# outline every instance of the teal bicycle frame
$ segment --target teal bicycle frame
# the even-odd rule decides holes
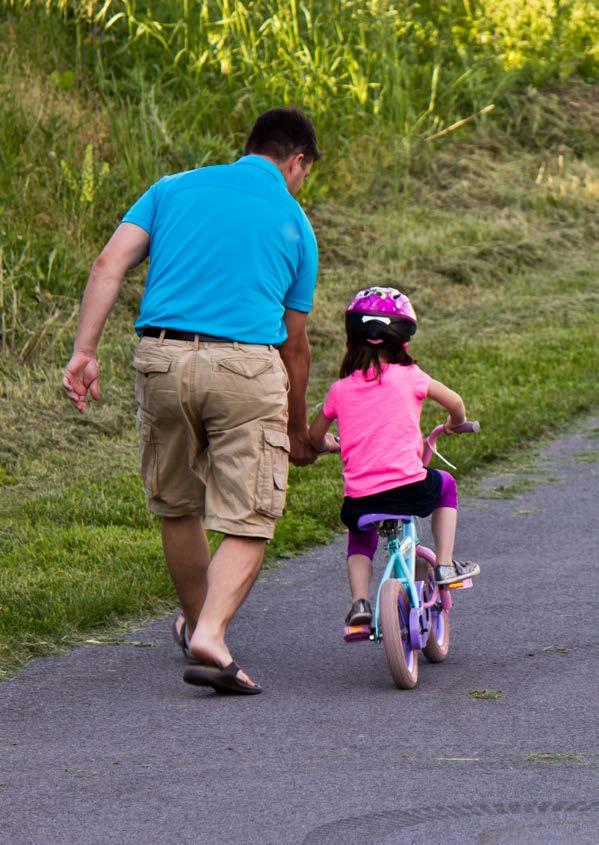
[[[420,609],[421,604],[416,587],[415,576],[416,549],[418,542],[415,520],[413,518],[409,520],[402,520],[402,529],[397,526],[389,530],[389,538],[385,547],[390,555],[377,592],[373,638],[377,642],[382,641],[382,634],[380,620],[380,595],[383,584],[389,578],[399,579],[406,591],[412,608]]]
[[[472,582],[467,579],[461,584],[450,585],[440,589],[435,585],[432,595],[423,596],[424,582],[416,582],[415,576],[417,551],[429,564],[434,565],[434,554],[428,549],[419,545],[415,517],[399,516],[392,519],[383,519],[378,533],[388,538],[386,548],[389,554],[389,558],[378,588],[375,612],[374,627],[371,638],[378,642],[382,640],[383,635],[380,618],[380,599],[382,587],[386,580],[393,578],[399,580],[406,592],[411,610],[415,610],[416,614],[409,613],[415,625],[414,616],[421,617],[424,612],[427,617],[431,614],[427,611],[439,602],[444,611],[449,611],[452,606],[450,590],[454,588],[469,588]],[[435,449],[436,438],[445,430],[444,425],[438,425],[424,441],[423,464],[427,466]],[[422,624],[409,626],[415,640],[420,643],[417,648],[425,644],[430,628],[422,628]],[[470,421],[454,429],[456,433],[470,433],[479,431],[479,423]]]

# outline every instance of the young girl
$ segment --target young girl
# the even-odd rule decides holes
[[[421,406],[426,398],[433,399],[447,410],[449,415],[445,427],[447,432],[466,421],[465,406],[460,396],[422,371],[408,353],[408,344],[416,329],[416,316],[409,299],[394,288],[371,287],[356,294],[346,312],[347,350],[340,369],[340,378],[330,388],[322,409],[310,427],[310,441],[317,451],[342,451],[345,496],[341,512],[341,520],[349,528],[348,551],[348,574],[352,597],[352,607],[346,619],[348,625],[370,623],[372,614],[368,599],[373,559],[378,540],[376,527],[362,533],[357,526],[359,517],[369,513],[409,514],[424,517],[432,514],[432,528],[437,560],[435,576],[439,585],[475,576],[480,571],[477,564],[452,560],[457,514],[457,489],[455,481],[448,472],[424,467],[422,463],[423,442],[420,430]],[[340,446],[328,430],[335,418],[339,428]]]

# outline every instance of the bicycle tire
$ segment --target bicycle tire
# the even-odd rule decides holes
[[[396,686],[402,689],[412,689],[416,686],[418,679],[418,650],[409,648],[409,624],[408,620],[410,605],[405,589],[398,579],[388,579],[382,586],[380,596],[380,617],[385,653],[389,669]]]
[[[441,608],[430,608],[430,620],[432,628],[426,644],[422,650],[425,657],[430,663],[441,663],[448,657],[450,641],[450,632],[449,613]],[[432,568],[426,559],[421,557],[416,559],[416,580],[421,580],[425,583],[424,592],[424,600],[428,601],[434,590],[434,576]]]
[[[450,638],[450,628],[449,615],[447,611],[441,608],[432,607],[430,611],[431,630],[426,645],[422,650],[425,657],[430,663],[439,663],[444,661],[447,657],[449,652]]]

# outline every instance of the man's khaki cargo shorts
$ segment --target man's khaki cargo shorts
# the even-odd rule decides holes
[[[190,341],[142,337],[135,355],[137,416],[141,471],[150,510],[160,516],[173,517],[195,514],[203,515],[205,528],[231,535],[272,539],[276,519],[282,515],[285,501],[288,471],[287,399],[288,379],[278,351],[274,347],[239,343]]]

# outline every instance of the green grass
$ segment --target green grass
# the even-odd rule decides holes
[[[584,755],[580,754],[563,753],[555,752],[536,752],[526,756],[524,759],[528,762],[570,762],[585,763],[586,759]]]
[[[266,106],[301,98],[316,121],[325,156],[304,194],[321,246],[321,274],[310,329],[314,360],[308,403],[314,412],[336,374],[343,351],[343,310],[352,292],[370,283],[393,284],[409,293],[420,317],[412,349],[423,368],[464,394],[470,416],[481,420],[480,436],[447,439],[440,449],[459,469],[461,489],[523,454],[534,443],[596,407],[597,224],[599,97],[593,79],[592,3],[573,2],[558,20],[532,4],[508,22],[504,3],[307,3],[315,22],[309,33],[299,11],[298,32],[272,29],[282,7],[272,2],[266,27],[258,32],[254,17],[239,37],[241,6],[229,0],[232,22],[225,23],[225,1],[209,3],[206,27],[191,16],[177,28],[166,26],[165,45],[156,40],[156,21],[174,21],[181,4],[158,2],[152,18],[140,12],[146,32],[129,44],[133,22],[122,18],[107,32],[101,19],[93,28],[83,13],[99,4],[49,2],[47,16],[39,4],[4,0],[0,7],[13,10],[0,20],[0,567],[0,672],[87,638],[114,639],[114,630],[174,607],[174,598],[162,559],[157,521],[146,512],[136,465],[131,360],[136,341],[131,326],[143,284],[143,269],[133,273],[109,322],[101,349],[103,400],[81,419],[60,394],[61,370],[70,353],[79,299],[91,262],[132,199],[162,173],[235,158],[256,112]],[[337,527],[341,488],[338,459],[326,456],[310,468],[291,471],[287,510],[268,552],[268,564],[328,538]],[[425,138],[494,101],[496,111],[432,142]],[[193,64],[204,38],[214,47],[201,73]],[[422,426],[433,426],[440,414],[427,408]],[[533,6],[538,25],[532,38],[526,18]],[[245,46],[255,51],[251,69],[242,57]],[[526,492],[521,474],[510,484]],[[388,37],[404,21],[398,42]],[[265,4],[256,3],[252,11],[266,16]],[[231,71],[221,73],[230,50]],[[311,59],[295,48],[308,44]],[[335,7],[339,28],[329,26]]]
[[[501,691],[483,689],[481,690],[471,690],[468,694],[470,698],[477,700],[499,700],[502,694]]]
[[[599,463],[599,450],[588,450],[590,451],[579,452],[574,454],[573,458],[576,463],[591,464],[595,464]]]

